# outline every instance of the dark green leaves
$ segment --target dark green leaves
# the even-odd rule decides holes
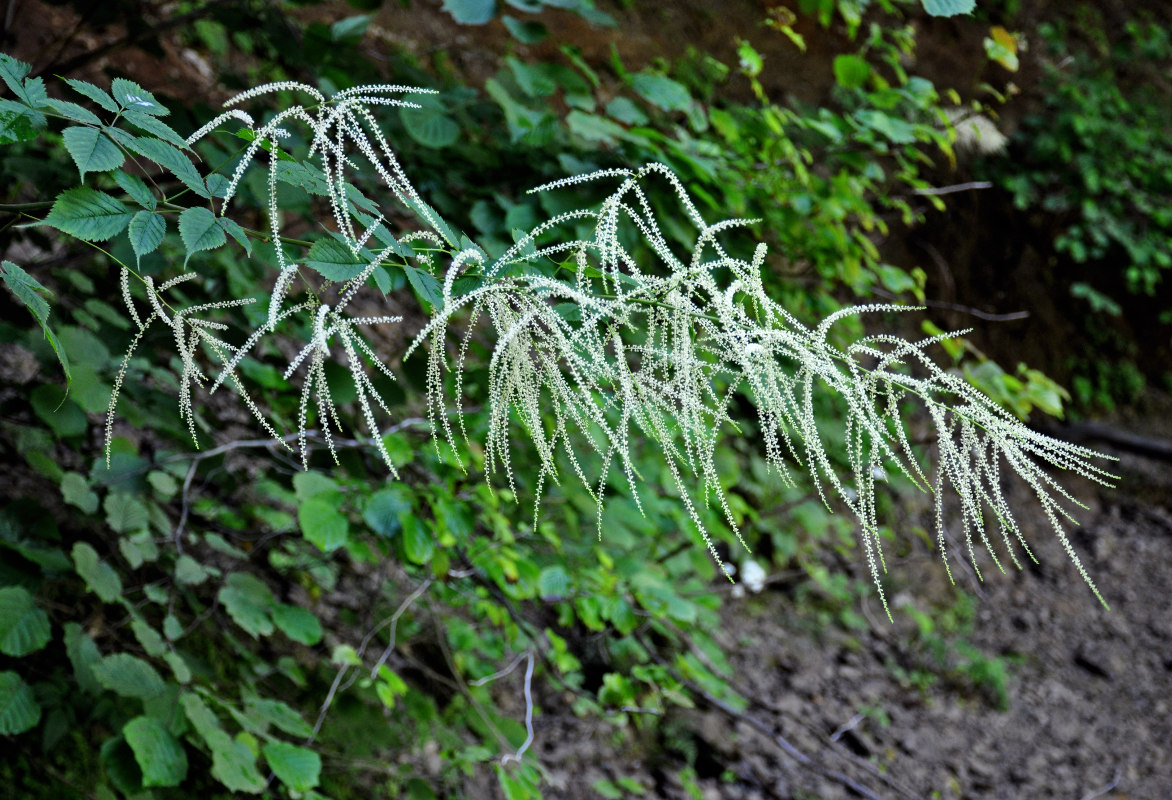
[[[87,241],[105,241],[115,236],[127,227],[132,216],[130,212],[121,202],[107,194],[87,187],[79,187],[67,190],[59,195],[50,213],[43,222],[65,233]]]
[[[160,786],[164,787],[177,786],[186,776],[188,765],[186,754],[182,746],[162,722],[152,717],[140,716],[133,719],[123,727],[123,736],[130,747],[142,772],[142,783],[144,787]]]
[[[312,750],[280,741],[272,741],[264,745],[263,752],[268,765],[282,782],[294,791],[306,791],[318,785],[321,768],[321,757]]]
[[[41,717],[41,709],[36,700],[32,690],[16,672],[4,671],[0,673],[0,735],[11,736],[30,730],[37,725]]]
[[[20,657],[41,649],[48,643],[51,635],[50,623],[45,612],[37,607],[31,594],[23,588],[12,586],[0,589],[0,652],[7,656]]]
[[[219,600],[233,620],[238,625],[253,637],[272,634],[274,628],[268,611],[275,603],[275,599],[267,586],[256,577],[247,573],[234,573],[229,575],[224,586],[219,593]]]
[[[440,111],[432,108],[400,108],[400,117],[409,135],[420,144],[433,148],[442,148],[452,145],[459,139],[460,129],[457,123]]]
[[[86,172],[105,172],[121,166],[124,161],[124,155],[114,142],[94,127],[75,126],[65,129],[63,136],[66,148],[77,166],[84,182]]]
[[[164,216],[153,211],[143,210],[135,214],[130,223],[128,232],[131,245],[137,259],[154,251],[163,240],[166,230],[166,222]]]
[[[0,145],[35,139],[40,129],[44,127],[45,119],[42,114],[22,104],[8,100],[0,100]]]
[[[226,241],[224,229],[218,224],[216,216],[206,208],[200,207],[187,208],[179,217],[179,230],[180,236],[186,248],[188,258],[196,252],[214,249],[223,245]]]
[[[122,584],[117,572],[108,564],[101,561],[95,549],[87,543],[80,542],[75,544],[71,553],[76,570],[90,588],[103,602],[116,602],[122,595]]]
[[[682,84],[668,77],[648,72],[644,72],[632,76],[630,82],[634,91],[650,103],[664,111],[686,111],[691,107],[693,100],[687,88]]]
[[[103,658],[92,667],[94,677],[101,686],[123,697],[146,699],[161,693],[165,689],[165,684],[157,671],[148,663],[127,653],[117,653]]]
[[[58,359],[65,374],[67,387],[71,381],[70,363],[65,350],[61,345],[55,333],[48,325],[50,306],[41,294],[50,294],[46,288],[19,266],[9,261],[2,261],[0,265],[0,278],[8,289],[27,307],[42,330],[45,337]]]

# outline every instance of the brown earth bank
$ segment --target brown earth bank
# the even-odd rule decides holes
[[[702,798],[1104,798],[1158,800],[1172,796],[1172,468],[1166,460],[1118,449],[1121,486],[1113,490],[1074,480],[1071,491],[1088,505],[1070,539],[1111,609],[1103,609],[1088,590],[1041,513],[1020,490],[1022,528],[1040,562],[1002,577],[991,563],[979,562],[984,583],[959,559],[952,563],[958,586],[949,585],[937,555],[911,531],[931,527],[923,501],[897,501],[898,534],[913,543],[891,560],[886,585],[896,621],[890,624],[875,599],[857,608],[822,610],[783,575],[762,593],[727,604],[724,647],[734,656],[736,686],[751,702],[743,712],[716,706],[674,713],[656,739],[616,744],[613,728],[572,717],[558,698],[545,698],[533,748],[548,770],[547,798],[595,798],[597,780],[633,777],[654,797],[694,797],[680,776],[690,765]],[[716,4],[690,0],[608,8],[623,23],[618,30],[591,28],[572,15],[553,11],[555,36],[578,46],[593,63],[607,60],[613,41],[629,66],[682,55],[689,44],[735,65],[735,37],[751,38],[767,57],[766,84],[776,96],[818,101],[834,82],[825,55],[841,51],[845,37],[801,23],[813,52],[802,57],[778,35],[758,26],[768,3]],[[937,269],[924,244],[946,253],[955,288],[948,301],[1002,312],[1032,305],[1034,321],[1022,327],[989,327],[975,334],[991,352],[1042,367],[1073,333],[1061,306],[1036,310],[1050,293],[1027,263],[1035,249],[1018,237],[1006,245],[1021,257],[993,259],[988,244],[1006,229],[989,223],[1005,216],[1004,206],[984,211],[981,200],[960,200],[961,216],[949,216],[893,245],[900,264]],[[102,72],[122,72],[151,90],[210,101],[224,96],[211,59],[182,45],[166,30],[154,38],[116,20],[92,26],[74,8],[29,1],[14,4],[3,47],[45,73],[70,64],[75,75],[102,80]],[[414,3],[409,9],[384,7],[363,46],[377,59],[381,47],[402,46],[424,55],[443,49],[469,81],[491,76],[512,43],[498,22],[482,28],[456,27],[435,3]],[[970,94],[982,80],[1008,80],[983,61],[980,40],[954,22],[920,19],[919,67],[940,84]],[[1114,423],[1148,438],[1172,440],[1172,402],[1152,394]],[[964,631],[924,635],[909,608],[946,616],[962,605],[972,610]],[[1027,92],[1002,115],[1008,131],[1027,104],[1038,69],[1029,63],[1015,79]],[[1062,11],[1063,3],[1022,3],[1021,27]],[[975,655],[1007,668],[1003,690],[981,673]],[[297,12],[338,18],[356,12],[340,4]],[[167,18],[164,5],[144,3],[147,24]],[[496,783],[468,786],[469,797],[492,797]],[[844,561],[833,566],[866,580],[861,564]],[[1103,4],[1113,14],[1122,4]]]

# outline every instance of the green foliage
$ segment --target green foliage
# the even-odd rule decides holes
[[[1095,279],[1088,288],[1109,298],[1121,281],[1129,292],[1154,295],[1172,264],[1172,214],[1166,201],[1172,190],[1172,151],[1164,133],[1172,124],[1166,91],[1155,82],[1142,79],[1130,81],[1125,91],[1122,77],[1138,72],[1164,76],[1172,63],[1172,41],[1166,27],[1137,18],[1129,21],[1116,42],[1103,39],[1104,24],[1090,13],[1076,31],[1056,23],[1044,23],[1038,31],[1047,49],[1045,108],[1026,120],[1016,140],[1014,164],[998,164],[998,176],[1020,209],[1039,209],[1054,217],[1059,227],[1053,245],[1078,263],[1121,264],[1121,272],[1111,266],[1112,277]]]
[[[744,708],[720,642],[723,573],[696,541],[706,535],[718,559],[751,572],[736,536],[754,548],[757,569],[801,568],[826,604],[846,608],[867,582],[829,571],[825,553],[855,547],[855,530],[836,510],[853,511],[878,565],[883,477],[967,490],[970,535],[983,501],[1011,521],[998,486],[963,461],[1013,442],[1016,464],[1057,451],[1069,465],[1091,454],[1031,434],[970,385],[922,360],[923,346],[864,330],[825,290],[836,285],[916,297],[923,278],[880,262],[873,245],[888,213],[916,215],[898,196],[925,185],[916,165],[947,152],[951,135],[936,89],[898,69],[911,34],[874,29],[833,65],[839,89],[831,109],[788,109],[761,95],[751,107],[721,102],[716,89],[737,73],[710,59],[604,75],[569,48],[537,64],[509,58],[484,90],[448,85],[442,94],[339,90],[371,72],[351,55],[370,18],[306,26],[302,56],[320,70],[322,90],[280,83],[223,116],[186,141],[177,132],[191,113],[120,78],[107,90],[68,80],[75,102],[55,98],[16,61],[0,60],[13,99],[0,109],[2,138],[39,156],[14,172],[22,190],[40,197],[36,170],[52,170],[55,202],[23,210],[21,236],[103,243],[60,270],[3,273],[34,319],[0,326],[0,334],[52,365],[55,349],[74,366],[70,396],[44,383],[17,389],[27,405],[1,433],[40,490],[2,511],[5,672],[0,673],[0,734],[52,738],[45,762],[101,796],[269,794],[293,797],[460,796],[470,776],[492,774],[507,798],[541,797],[533,717],[555,703],[606,726],[632,750],[675,707]],[[903,433],[901,400],[928,399],[951,446],[936,481],[929,481]],[[276,54],[267,16],[250,30],[217,5],[191,35],[214,49]],[[235,390],[252,417],[233,418],[211,391]],[[799,260],[818,278],[804,289],[784,279]],[[619,778],[598,792],[646,793],[637,782]],[[434,81],[406,59],[395,67],[420,84]],[[589,176],[531,195],[523,190],[570,175]],[[449,11],[483,17],[489,6],[449,2]],[[542,30],[504,19],[515,37],[539,37]],[[778,174],[756,180],[761,157],[779,160]],[[1038,492],[1052,515],[1061,509],[1048,484]],[[50,295],[56,336],[46,348]],[[679,779],[699,792],[693,765]],[[45,511],[60,494],[65,514]]]

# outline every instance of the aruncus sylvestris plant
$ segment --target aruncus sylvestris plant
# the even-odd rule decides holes
[[[1034,558],[1002,490],[1003,464],[1028,484],[1066,550],[1097,598],[1102,599],[1063,531],[1067,504],[1081,505],[1046,472],[1054,466],[1108,485],[1112,476],[1094,463],[1097,453],[1035,432],[964,381],[940,369],[926,352],[944,335],[911,342],[889,334],[867,335],[842,347],[834,342],[831,328],[845,316],[904,310],[902,305],[868,305],[843,309],[809,328],[769,297],[762,276],[769,253],[761,243],[745,258],[723,242],[752,220],[706,221],[677,177],[662,164],[569,177],[534,189],[547,192],[590,182],[613,187],[599,206],[562,213],[539,224],[499,255],[492,255],[453,230],[414,189],[374,117],[375,106],[412,106],[394,95],[420,90],[399,86],[363,86],[326,96],[306,84],[278,83],[252,89],[228,102],[232,107],[188,138],[188,146],[235,121],[250,142],[220,193],[225,213],[250,165],[267,150],[269,216],[279,269],[264,320],[236,347],[217,335],[225,323],[201,318],[250,301],[234,299],[176,310],[163,296],[187,275],[157,285],[147,276],[140,282],[152,313],[145,320],[136,313],[128,266],[122,273],[123,296],[141,336],[155,319],[171,326],[182,365],[180,412],[195,439],[190,384],[206,381],[196,359],[201,347],[220,363],[210,391],[231,383],[269,434],[281,436],[243,391],[238,366],[268,337],[287,334],[300,321],[312,335],[290,361],[284,377],[306,367],[297,422],[303,463],[312,402],[322,435],[333,453],[329,427],[341,428],[324,366],[341,351],[371,442],[392,474],[396,470],[381,438],[375,409],[393,415],[363,362],[394,378],[359,331],[363,326],[401,324],[397,316],[349,316],[348,309],[368,282],[384,283],[387,270],[399,268],[432,312],[403,354],[427,358],[427,406],[433,437],[459,451],[466,440],[464,380],[472,340],[487,331],[492,340],[486,403],[489,422],[483,447],[486,471],[515,486],[511,438],[523,434],[533,442],[539,499],[544,484],[576,478],[597,502],[599,534],[610,473],[621,472],[636,504],[645,488],[632,459],[633,447],[656,446],[704,544],[719,561],[714,539],[697,512],[700,504],[716,504],[733,532],[737,527],[713,456],[721,437],[754,428],[770,465],[789,484],[797,470],[808,474],[825,504],[842,503],[858,521],[861,543],[881,598],[884,564],[876,507],[876,482],[892,469],[935,498],[939,545],[946,567],[942,497],[951,490],[958,496],[968,556],[974,563],[977,538],[1002,570],[990,539],[999,534],[1010,558],[1018,568],[1017,546]],[[336,229],[328,243],[345,249],[356,266],[321,285],[282,245],[277,186],[295,182],[328,199]],[[907,401],[919,402],[934,428],[939,456],[934,477],[922,471],[906,432],[901,409]],[[677,253],[669,244],[647,191],[658,180],[675,192],[675,216],[696,231],[690,253]],[[264,94],[293,90],[306,93],[313,103],[291,106],[261,126],[235,105]],[[814,398],[827,392],[842,403],[842,452],[836,455],[819,427]],[[374,171],[394,200],[394,208],[376,206],[347,180],[364,166]],[[307,161],[287,160],[280,148],[294,122],[307,126],[312,138]],[[387,216],[406,214],[420,227],[396,236],[388,227]],[[753,419],[740,418],[746,400]],[[985,510],[997,521],[993,534]]]

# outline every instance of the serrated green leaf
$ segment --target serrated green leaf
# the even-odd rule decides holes
[[[41,716],[41,709],[35,698],[32,690],[17,673],[3,670],[0,674],[0,735],[9,736],[20,734],[33,728],[39,723]]]
[[[130,747],[142,772],[142,786],[147,787],[167,787],[178,786],[187,775],[188,763],[184,748],[159,720],[146,716],[137,716],[122,727],[123,736]]]
[[[211,211],[202,207],[193,207],[186,209],[179,217],[179,233],[187,251],[187,258],[197,252],[215,249],[226,243],[225,230],[217,224],[217,219]]]
[[[265,788],[265,782],[256,765],[256,758],[252,750],[242,742],[225,737],[226,741],[216,740],[220,746],[211,745],[213,758],[212,775],[230,790],[252,794],[261,794]]]
[[[146,653],[154,658],[162,657],[168,650],[167,646],[162,637],[146,620],[136,615],[131,619],[131,627],[132,631]]]
[[[46,121],[44,115],[20,103],[8,100],[0,100],[0,145],[12,144],[16,142],[27,141],[37,138],[39,131],[45,127]]]
[[[51,628],[48,617],[43,610],[37,607],[33,597],[25,588],[14,586],[0,588],[0,653],[17,658],[39,650],[46,646],[51,637]]]
[[[66,148],[79,170],[83,182],[87,172],[104,172],[120,167],[126,158],[116,144],[94,127],[75,126],[67,128],[63,131],[63,137]]]
[[[84,542],[79,542],[74,545],[71,554],[78,575],[83,578],[89,588],[104,602],[114,602],[121,597],[123,589],[118,573],[108,564],[100,560],[98,553],[92,546]]]
[[[157,205],[157,199],[152,191],[143,180],[136,176],[126,173],[120,169],[113,172],[112,176],[117,184],[137,203],[147,209],[154,210]]]
[[[66,379],[66,387],[70,386],[72,379],[70,364],[65,348],[61,346],[57,336],[47,323],[51,308],[41,293],[50,294],[48,290],[22,268],[10,261],[2,261],[0,265],[0,277],[6,286],[29,310],[38,324],[62,366]]]
[[[376,492],[367,499],[363,509],[363,521],[377,534],[388,538],[397,534],[402,526],[400,519],[403,514],[410,513],[412,506],[408,491],[396,484]]]
[[[111,84],[111,94],[118,103],[129,112],[136,112],[149,115],[164,116],[170,112],[157,101],[153,95],[134,82],[121,78],[114,78]]]
[[[157,163],[172,173],[189,189],[204,198],[209,198],[210,194],[199,172],[188,157],[172,145],[157,138],[145,137],[135,137],[124,134],[118,139],[129,149]],[[114,129],[107,129],[109,133]]]
[[[18,93],[20,87],[23,80],[31,71],[30,65],[7,54],[0,52],[0,77],[14,93]]]
[[[594,114],[589,114],[576,109],[566,116],[566,124],[572,133],[589,141],[613,146],[619,140],[630,137],[625,128],[611,120]]]
[[[317,786],[320,778],[321,764],[320,756],[314,751],[282,741],[270,741],[264,745],[263,752],[268,765],[284,784],[294,791],[306,791]]]
[[[269,613],[275,604],[275,599],[267,586],[253,575],[246,573],[234,573],[229,576],[218,594],[220,602],[237,625],[254,637],[270,635],[275,628]]]
[[[129,224],[128,231],[129,239],[137,261],[143,256],[153,252],[163,240],[166,232],[166,222],[164,216],[153,211],[143,210],[136,213]]]
[[[263,721],[274,726],[285,733],[298,738],[312,736],[312,728],[302,717],[298,712],[285,703],[277,700],[250,697],[245,699],[245,711],[249,716]]]
[[[641,72],[631,77],[631,85],[634,91],[650,103],[664,111],[686,111],[692,106],[693,100],[689,91],[684,85],[668,77],[648,72]]]
[[[400,117],[408,134],[418,143],[431,148],[443,148],[454,144],[460,138],[460,127],[456,122],[442,112],[427,108],[417,109],[400,107]]]
[[[337,281],[345,281],[359,274],[365,265],[361,263],[343,243],[331,237],[327,237],[315,241],[304,258],[307,266],[317,271],[328,280]]]
[[[565,598],[570,594],[572,586],[572,580],[568,572],[559,565],[544,568],[540,573],[537,584],[541,598]]]
[[[93,491],[85,477],[75,472],[66,472],[62,477],[60,484],[63,500],[67,503],[76,507],[86,514],[91,514],[97,511],[99,503],[98,495]]]
[[[57,198],[50,213],[42,223],[56,228],[67,234],[88,241],[104,241],[116,236],[128,225],[132,215],[121,202],[107,194],[88,187],[78,187],[62,192]]]
[[[323,633],[320,622],[313,613],[301,607],[278,603],[271,609],[271,614],[274,624],[290,639],[309,646],[315,645],[321,641]]]
[[[243,228],[233,220],[226,217],[218,217],[217,224],[241,246],[249,257],[252,253],[252,245],[251,240]]]
[[[185,585],[197,585],[206,580],[209,574],[207,570],[197,561],[189,555],[184,554],[177,560],[174,574],[176,580]]]
[[[975,8],[975,0],[921,0],[923,6],[929,15],[947,17],[972,13]]]
[[[428,272],[406,264],[404,268],[406,276],[418,300],[426,304],[432,309],[440,308],[443,303],[443,292],[442,287],[436,278]]]
[[[149,512],[145,505],[132,495],[122,492],[115,493],[111,492],[106,498],[103,504],[107,522],[114,531],[121,534],[131,533],[147,529],[150,522]]]
[[[103,658],[92,667],[94,676],[101,686],[123,697],[146,699],[162,692],[166,685],[157,671],[149,663],[127,653],[117,653]]]
[[[189,149],[184,139],[168,125],[154,116],[135,111],[126,111],[123,115],[123,119],[141,130],[151,134],[181,149]]]
[[[101,119],[92,112],[81,106],[71,102],[53,98],[49,98],[46,102],[45,107],[51,109],[60,115],[76,122],[94,125],[101,125]]]
[[[89,99],[108,111],[115,113],[119,111],[119,106],[108,93],[94,85],[84,81],[73,79],[66,79],[66,82],[76,91]]]
[[[349,525],[347,518],[338,511],[337,505],[328,498],[318,495],[308,499],[301,504],[298,510],[298,520],[304,538],[324,552],[331,552],[345,545],[348,539]]]
[[[93,640],[86,634],[78,623],[70,622],[65,624],[64,635],[64,640],[67,656],[74,670],[74,674],[79,686],[85,691],[91,694],[97,694],[102,690],[93,673],[93,665],[101,660],[101,654]]]
[[[467,25],[483,25],[487,23],[494,17],[496,9],[495,0],[443,0],[442,9],[451,15],[458,24]]]

